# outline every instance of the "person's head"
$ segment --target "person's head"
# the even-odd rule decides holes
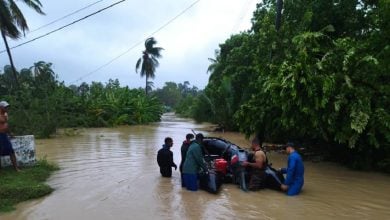
[[[293,142],[287,142],[286,147],[286,152],[289,154],[295,151],[296,144]]]
[[[8,111],[8,107],[10,106],[8,102],[4,101],[0,101],[0,109],[3,111]]]
[[[165,145],[170,147],[173,146],[173,139],[170,137],[166,137],[164,141]]]
[[[198,133],[197,135],[196,133],[196,140],[198,143],[202,143],[204,138],[203,134],[202,133]]]
[[[194,138],[194,135],[192,133],[188,133],[186,136],[186,140],[189,141]]]
[[[261,144],[260,140],[256,137],[252,139],[251,144],[252,150],[256,150],[260,148],[261,148]]]

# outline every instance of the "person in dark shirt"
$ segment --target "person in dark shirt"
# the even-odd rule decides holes
[[[181,162],[179,168],[181,175],[182,187],[184,187],[183,174],[183,165],[185,161],[187,152],[192,140],[194,137],[194,135],[190,133],[189,132],[186,136],[186,139],[183,143],[181,147]]]
[[[172,167],[174,167],[176,171],[177,167],[178,166],[174,163],[173,158],[173,153],[170,149],[173,145],[173,139],[169,137],[166,137],[164,141],[165,142],[161,149],[158,151],[157,158],[157,162],[160,168],[160,172],[163,177],[171,177],[172,175]]]

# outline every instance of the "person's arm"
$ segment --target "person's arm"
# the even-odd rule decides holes
[[[183,160],[186,156],[186,147],[184,143],[183,143],[181,147],[181,159]],[[188,150],[188,147],[187,148]]]
[[[174,163],[173,158],[173,153],[171,152],[169,152],[169,159],[168,164],[169,162],[170,166],[175,168],[175,171],[177,169],[177,165]]]
[[[158,151],[157,156],[157,162],[160,167],[162,166],[162,162],[161,153],[162,152]]]

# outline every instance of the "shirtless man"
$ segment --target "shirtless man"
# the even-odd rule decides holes
[[[8,124],[8,110],[9,104],[5,101],[1,101],[0,104],[0,157],[3,156],[9,155],[13,166],[16,171],[19,171],[17,164],[15,153],[12,147],[12,145],[9,139],[8,135],[9,131]],[[0,164],[0,169],[1,167],[1,162]]]
[[[266,178],[265,170],[267,163],[266,155],[265,154],[261,147],[259,139],[255,138],[252,141],[252,150],[254,151],[254,155],[252,160],[243,162],[242,165],[246,167],[250,167],[251,169],[249,177],[249,190],[254,191],[256,191],[265,187],[265,176]]]

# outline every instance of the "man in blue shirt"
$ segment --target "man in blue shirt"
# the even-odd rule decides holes
[[[296,145],[294,143],[290,142],[286,144],[286,152],[289,154],[288,159],[288,166],[287,168],[283,168],[281,169],[282,173],[286,174],[286,178],[284,184],[280,185],[282,190],[287,192],[287,195],[291,196],[298,195],[300,192],[303,186],[304,182],[304,167],[303,162],[301,157],[295,149]]]

